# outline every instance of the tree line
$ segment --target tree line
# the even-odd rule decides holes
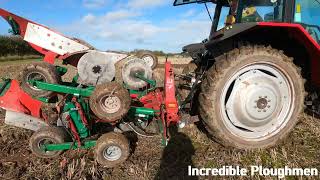
[[[16,56],[35,55],[39,55],[39,53],[32,48],[31,48],[29,44],[23,40],[20,36],[8,36],[0,35],[0,57],[9,56]]]

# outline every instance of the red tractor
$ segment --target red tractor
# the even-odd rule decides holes
[[[307,91],[314,92],[320,85],[320,1],[315,0],[177,0],[173,2],[175,6],[193,3],[214,3],[215,7],[210,36],[203,42],[186,46],[182,49],[193,57],[193,62],[185,69],[184,74],[188,74],[190,78],[184,81],[182,96],[185,100],[184,104],[190,103],[195,104],[199,103],[199,113],[206,128],[213,137],[223,145],[244,149],[266,148],[275,145],[285,138],[294,127],[299,120],[299,116],[303,113]],[[317,99],[312,96],[311,102]]]

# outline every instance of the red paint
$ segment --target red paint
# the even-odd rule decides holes
[[[303,26],[299,24],[289,23],[284,23],[264,22],[259,22],[258,24],[258,28],[262,28],[271,27],[276,28],[274,27],[285,28],[288,30],[288,36],[292,37],[305,46],[307,50],[310,57],[311,63],[311,68],[310,66],[311,72],[311,80],[313,85],[319,87],[320,87],[320,46],[312,37]],[[309,60],[307,56],[305,60]]]
[[[164,103],[166,112],[167,126],[168,126],[172,123],[177,123],[179,120],[180,122],[179,112],[179,108],[178,103],[176,97],[176,93],[174,77],[173,68],[172,70],[171,64],[170,62],[166,62],[165,65],[165,80],[164,85],[165,89],[164,96]]]
[[[297,30],[303,33],[303,34],[307,39],[308,41],[312,43],[314,47],[316,47],[320,52],[320,46],[312,37],[306,30],[302,25],[293,23],[283,23],[267,22],[259,22],[258,25],[260,26],[264,26],[279,27],[283,27],[291,29]]]
[[[163,102],[163,92],[158,89],[153,92],[151,92],[144,96],[139,99],[140,102],[143,103],[145,108],[148,108],[159,111],[160,113],[161,106]]]
[[[78,147],[82,146],[81,145],[81,142],[80,137],[78,133],[74,123],[69,114],[66,118],[69,124],[70,129],[72,134],[73,134],[73,136],[78,143]]]
[[[0,8],[0,16],[2,16],[6,21],[10,17],[19,25],[20,35],[23,39],[24,39],[28,23],[32,23],[50,30],[51,31],[56,33],[67,38],[69,38],[62,34],[47,27],[43,25],[39,24],[27,19],[23,18],[5,10]],[[53,64],[56,58],[63,60],[70,56],[69,54],[68,54],[61,56],[53,52],[46,49],[35,44],[31,43],[28,42],[30,46],[41,54],[42,54],[46,57],[44,57],[44,61],[49,63],[52,64]],[[52,36],[50,35],[52,34],[47,34],[48,37]],[[72,65],[76,66],[74,63]]]
[[[19,84],[16,80],[12,80],[11,83],[10,87],[4,95],[0,97],[0,107],[6,110],[15,111],[15,112],[19,112],[39,118],[41,118],[41,110],[42,102],[34,99],[20,88]]]
[[[50,64],[54,64],[55,60],[58,55],[58,54],[55,53],[50,51],[49,52],[45,54],[44,61],[49,63]]]

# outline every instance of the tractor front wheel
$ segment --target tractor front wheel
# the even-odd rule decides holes
[[[130,154],[130,147],[128,139],[122,134],[113,132],[111,132],[101,136],[98,140],[95,149],[95,156],[98,163],[105,167],[110,168],[114,167],[126,161]]]
[[[250,149],[265,148],[276,145],[288,135],[298,121],[299,117],[303,110],[305,93],[304,86],[304,80],[301,75],[300,69],[295,66],[293,59],[286,56],[283,52],[270,47],[258,46],[246,46],[239,49],[235,49],[228,53],[216,58],[216,62],[212,68],[207,72],[207,75],[203,82],[199,99],[200,107],[200,114],[208,130],[213,136],[215,140],[226,146],[232,146],[241,149]]]

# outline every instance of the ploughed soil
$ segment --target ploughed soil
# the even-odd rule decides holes
[[[202,128],[195,125],[191,125],[181,130],[175,134],[166,148],[161,145],[161,136],[156,136],[151,138],[139,137],[132,134],[127,134],[131,144],[131,156],[126,162],[115,168],[108,169],[100,166],[94,160],[93,150],[80,150],[68,151],[64,153],[59,157],[55,159],[41,159],[34,156],[29,149],[28,145],[30,136],[33,135],[31,131],[4,125],[4,111],[1,111],[0,122],[0,178],[3,179],[140,179],[197,179],[196,177],[187,177],[188,164],[197,167],[217,168],[227,165],[246,167],[248,168],[252,165],[261,165],[267,168],[290,166],[288,167],[304,168],[311,167],[320,169],[320,120],[306,114],[302,116],[299,123],[295,129],[285,141],[277,146],[266,150],[245,151],[225,148],[207,137],[206,133],[202,132]],[[8,77],[15,78],[26,64],[16,64],[12,65],[0,64],[0,77]],[[156,69],[156,78],[163,76],[163,69]],[[183,66],[179,65],[175,69],[176,73],[181,73]],[[74,73],[74,68],[71,73],[66,75],[65,79],[68,80]],[[214,179],[217,177],[203,177],[203,179]],[[242,177],[242,179],[248,179],[253,177]],[[234,179],[238,179],[238,177],[230,177]],[[221,177],[222,180],[227,177]]]

